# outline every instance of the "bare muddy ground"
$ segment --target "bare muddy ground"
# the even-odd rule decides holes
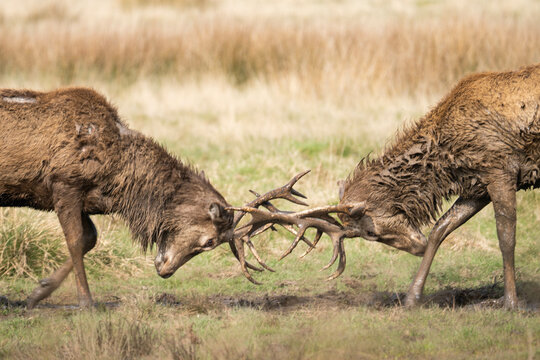
[[[184,297],[165,292],[153,296],[152,301],[160,305],[183,308],[196,313],[204,313],[222,308],[250,308],[265,311],[291,311],[312,308],[350,308],[363,306],[378,309],[403,306],[406,293],[396,293],[380,291],[369,291],[356,289],[352,291],[341,291],[331,290],[317,294],[304,295],[265,293],[247,293],[236,295],[213,295],[205,297]],[[498,308],[502,307],[503,286],[500,282],[475,288],[449,288],[424,296],[423,306],[438,306],[442,308]],[[522,311],[540,312],[540,283],[525,282],[518,285]],[[0,309],[6,310],[25,307],[27,302],[19,300],[11,300],[4,296],[0,296]],[[46,302],[38,305],[37,308],[54,309],[78,309],[77,304],[57,304]],[[121,300],[112,296],[108,301],[98,303],[96,307],[109,308],[115,308],[122,305]]]
[[[320,294],[308,295],[274,294],[268,293],[263,295],[259,294],[246,293],[235,296],[213,295],[204,299],[184,298],[167,293],[158,294],[154,299],[156,303],[169,306],[186,306],[195,310],[200,309],[227,307],[252,308],[264,311],[271,311],[275,310],[288,311],[306,308],[347,308],[363,306],[380,309],[403,306],[405,293],[362,291],[355,292],[331,290]],[[476,288],[452,289],[446,289],[425,296],[423,306],[438,306],[442,308],[499,308],[503,306],[502,298],[504,291],[501,284],[497,283]],[[521,308],[527,311],[540,312],[540,283],[521,283],[523,290],[521,294]]]

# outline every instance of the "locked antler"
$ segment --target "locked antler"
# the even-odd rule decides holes
[[[280,260],[291,253],[300,241],[304,241],[309,247],[302,257],[311,251],[316,245],[324,233],[328,234],[332,241],[334,248],[331,260],[322,270],[329,268],[339,258],[338,268],[327,280],[333,279],[339,276],[345,270],[346,259],[343,241],[345,237],[358,237],[356,231],[346,228],[329,214],[334,213],[345,213],[358,212],[358,206],[346,205],[334,205],[314,208],[299,212],[287,212],[281,211],[271,204],[270,200],[282,198],[301,205],[308,205],[293,196],[306,197],[292,188],[299,179],[309,172],[309,170],[297,175],[283,187],[271,191],[261,196],[252,191],[258,198],[242,207],[228,209],[237,211],[235,218],[235,227],[245,214],[249,213],[252,217],[251,221],[235,231],[233,253],[237,254],[245,276],[252,282],[257,283],[251,276],[247,269],[260,270],[245,261],[243,254],[243,243],[246,242],[257,260],[263,267],[270,269],[260,259],[251,242],[250,238],[263,232],[276,225],[280,225],[295,235],[294,241],[280,258]],[[308,228],[314,228],[318,231],[312,244],[304,235]],[[268,211],[260,210],[260,206],[265,207]]]
[[[262,271],[264,270],[247,262],[245,258],[244,248],[244,244],[246,244],[259,264],[265,269],[273,272],[274,270],[265,263],[258,254],[253,244],[250,240],[251,236],[257,235],[273,227],[272,222],[255,229],[248,225],[243,226],[235,230],[233,239],[229,243],[233,253],[240,263],[242,271],[248,280],[256,284],[261,284],[253,279],[248,270]],[[257,198],[243,206],[247,209],[258,209],[261,205],[267,208],[271,211],[279,211],[268,201],[276,199],[284,199],[299,205],[307,206],[307,204],[296,197],[306,198],[304,195],[292,188],[300,178],[307,174],[308,170],[294,176],[288,183],[281,187],[272,190],[262,195],[260,195],[254,191],[250,190]],[[241,220],[249,211],[238,210],[239,208],[229,208],[227,209],[239,211],[234,215],[233,227],[236,228]],[[287,230],[296,233],[292,226],[285,226]],[[310,246],[314,246],[308,240],[304,238]]]

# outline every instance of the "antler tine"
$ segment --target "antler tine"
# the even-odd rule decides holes
[[[338,212],[349,213],[351,206],[347,205],[335,205],[331,206],[327,206],[314,208],[299,212],[295,215],[301,218],[312,217],[316,217],[342,228],[342,225],[328,213],[332,212]],[[320,229],[317,228],[317,232],[314,240],[312,244],[308,242],[309,248],[298,258],[303,258],[308,254],[315,248],[318,243],[324,232]],[[291,253],[298,244],[297,239],[296,238],[288,250],[283,254],[280,260]],[[325,269],[332,265],[335,261],[336,251],[334,251],[333,261],[329,265],[324,268]]]
[[[259,255],[250,239],[251,236],[259,234],[270,228],[274,229],[272,223],[255,226],[251,222],[235,231],[232,239],[229,243],[233,253],[240,263],[242,271],[248,280],[256,284],[261,284],[253,279],[248,270],[262,271],[262,269],[253,265],[246,261],[244,249],[244,241],[255,258],[263,268],[273,272],[274,270],[265,263]],[[292,187],[304,176],[311,171],[306,170],[293,177],[288,183],[281,187],[272,190],[262,195],[250,190],[257,198],[246,204],[245,208],[257,208],[263,204],[278,211],[269,201],[275,199],[281,198],[292,202],[299,205],[309,205],[296,197],[306,198],[306,196],[297,191]],[[228,210],[239,211],[234,215],[233,226],[235,229],[247,212],[240,208],[229,207]],[[286,224],[286,228],[296,234],[292,226]],[[302,236],[303,240],[311,246],[313,246],[309,241]]]
[[[327,277],[327,281],[333,280],[341,275],[345,269],[346,263],[346,255],[344,247],[344,236],[340,236],[335,242],[333,238],[332,240],[334,244],[334,254],[337,248],[339,258],[338,267],[334,273]],[[327,268],[335,262],[335,257],[333,261],[332,261],[326,266],[323,269]]]
[[[300,222],[299,227],[303,233],[307,228],[312,227],[317,228],[317,234],[314,243],[314,245],[318,243],[323,233],[327,233],[331,238],[333,245],[333,252],[332,257],[329,263],[320,270],[324,270],[327,269],[333,265],[338,257],[339,257],[338,267],[334,273],[327,277],[327,280],[332,280],[340,276],[346,268],[346,255],[344,247],[344,238],[350,235],[348,231],[344,230],[341,224],[332,222],[324,223],[327,219],[311,218],[306,218],[304,223]],[[298,242],[296,239],[291,246],[282,256],[280,260],[291,253],[296,246]],[[310,247],[303,256],[313,249],[315,247]],[[334,219],[329,216],[329,218]]]
[[[340,256],[338,266],[338,267],[334,273],[327,278],[328,281],[332,280],[338,277],[344,272],[346,265],[346,254],[344,244],[344,238],[342,238],[339,243],[340,247],[339,246]]]
[[[240,262],[240,256],[237,249],[235,243],[234,245],[234,241],[229,241],[229,245],[236,259]],[[246,266],[246,267],[255,271],[261,272],[264,271],[263,269],[253,265],[246,261],[245,260]]]
[[[320,270],[323,270],[327,269],[334,264],[337,258],[339,257],[339,262],[337,270],[326,279],[329,280],[336,278],[344,271],[346,264],[346,260],[344,248],[344,238],[348,235],[348,231],[344,230],[340,223],[336,224],[320,218],[302,218],[303,221],[299,221],[299,227],[302,227],[304,231],[309,227],[313,227],[317,229],[317,233],[316,242],[318,242],[323,233],[327,233],[330,237],[334,246],[332,257],[329,263]],[[283,255],[282,258],[288,255],[292,249],[291,249]],[[296,246],[293,242],[292,248]]]
[[[256,199],[245,205],[247,206],[256,208],[266,202],[272,200],[280,198],[287,200],[299,205],[307,206],[308,204],[294,197],[297,196],[306,199],[307,197],[294,189],[293,190],[293,186],[305,175],[310,172],[310,170],[306,170],[294,176],[288,183],[281,187],[272,190],[268,192],[263,195],[259,195]],[[251,191],[251,192],[257,196],[257,194],[255,191]]]
[[[305,243],[309,246],[309,249],[313,249],[315,245],[306,238],[303,235],[305,231],[303,231],[301,236],[298,236],[298,231],[291,225],[285,224],[281,224],[281,226],[296,236],[295,241],[289,249],[291,253],[293,249],[294,249],[301,239]],[[273,205],[270,201],[263,202],[261,205],[268,209],[268,210],[272,212],[287,213],[280,210]],[[276,229],[271,225],[273,224],[269,224],[259,230],[255,231],[251,236],[255,236],[265,231],[269,228]],[[262,196],[254,190],[248,190],[257,197]],[[282,259],[285,255],[282,255]]]
[[[305,225],[301,224],[300,223],[298,232],[296,232],[296,236],[293,242],[289,247],[281,256],[278,260],[281,260],[290,254],[296,247],[301,239],[304,239],[304,242],[308,243],[310,249],[313,249],[314,247],[313,243],[309,242],[304,236],[305,232],[306,232],[307,228]],[[294,230],[290,232],[294,232]]]
[[[261,266],[267,270],[273,272],[275,272],[275,270],[273,269],[264,262],[259,255],[255,247],[249,238],[244,242],[248,245],[248,246],[252,254]]]
[[[242,272],[247,279],[254,284],[259,285],[261,285],[261,283],[255,280],[251,275],[248,270],[248,264],[246,260],[245,259],[244,244],[242,239],[240,238],[235,238],[234,241],[234,245],[237,250],[238,257],[237,258],[241,266],[241,268]]]
[[[304,257],[308,254],[315,248],[319,241],[322,236],[323,232],[323,231],[317,229],[317,232],[314,240],[312,246],[307,249],[303,254],[299,256],[299,258],[303,258]]]
[[[294,176],[288,183],[281,187],[272,190],[268,192],[263,195],[257,196],[257,193],[251,190],[249,191],[253,193],[258,197],[245,205],[247,207],[257,208],[266,202],[279,198],[287,200],[299,205],[308,206],[308,204],[296,198],[295,196],[306,198],[306,196],[294,189],[293,190],[293,186],[305,175],[310,172],[310,170],[306,170]],[[245,214],[245,213],[240,212],[235,215],[234,223],[235,227],[238,224]]]

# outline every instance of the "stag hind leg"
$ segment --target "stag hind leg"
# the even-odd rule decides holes
[[[410,287],[404,304],[408,307],[416,306],[421,298],[426,279],[428,275],[434,257],[440,245],[447,236],[481,210],[491,201],[487,197],[480,199],[470,199],[458,198],[452,206],[437,222],[433,228],[428,238],[428,244],[419,269],[417,274]]]
[[[513,309],[518,306],[518,301],[515,280],[514,254],[516,239],[515,240],[516,230],[516,190],[511,181],[495,181],[488,186],[488,192],[494,208],[499,246],[502,253],[504,277],[504,304],[506,308]]]
[[[42,279],[27,300],[27,308],[31,309],[36,306],[38,302],[44,299],[57,289],[73,268],[73,260],[70,258],[48,278]],[[83,213],[81,217],[81,221],[83,230],[82,238],[83,246],[83,256],[95,246],[97,239],[97,232],[95,227],[89,216]]]

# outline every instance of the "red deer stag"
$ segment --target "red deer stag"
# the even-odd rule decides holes
[[[0,206],[25,207],[56,212],[65,236],[71,258],[48,278],[44,279],[28,298],[27,305],[30,309],[54,291],[61,283],[71,270],[75,271],[79,303],[82,308],[93,304],[83,264],[83,256],[95,246],[97,233],[89,215],[117,213],[125,220],[134,236],[145,250],[155,245],[159,251],[154,263],[159,275],[166,278],[191,258],[224,242],[229,242],[234,253],[238,256],[233,235],[234,213],[224,209],[229,205],[203,175],[169,154],[157,143],[137,132],[129,129],[120,119],[115,109],[103,97],[92,90],[83,88],[70,88],[49,92],[3,89],[0,94]],[[243,245],[236,239],[238,246]]]
[[[437,249],[446,237],[491,202],[494,208],[499,245],[502,253],[504,274],[504,306],[514,309],[518,304],[515,282],[514,257],[516,222],[516,190],[540,187],[540,64],[515,71],[475,74],[465,78],[428,114],[413,125],[402,131],[377,159],[363,159],[343,184],[339,205],[317,208],[295,213],[283,213],[272,207],[267,211],[246,207],[235,209],[251,213],[253,218],[244,230],[248,238],[272,224],[298,225],[300,232],[285,256],[294,248],[309,226],[318,230],[313,246],[324,232],[329,234],[334,244],[334,252],[330,265],[340,256],[339,266],[332,278],[340,275],[345,267],[344,237],[359,237],[372,241],[377,241],[419,256],[424,256],[418,272],[407,294],[406,306],[416,305],[422,294],[425,281]],[[427,240],[419,229],[437,218],[443,201],[458,196],[454,204],[435,224]],[[332,212],[337,213],[342,223],[329,216]]]

